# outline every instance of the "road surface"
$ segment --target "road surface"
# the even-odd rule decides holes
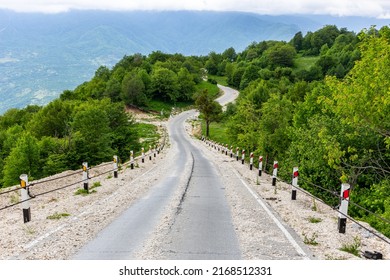
[[[168,123],[168,128],[172,152],[170,154],[171,159],[169,168],[170,172],[163,177],[149,192],[145,198],[140,200],[125,211],[111,224],[101,231],[95,239],[85,245],[72,259],[134,259],[155,232],[157,227],[164,219],[167,206],[174,200],[178,190],[183,190],[180,195],[181,198],[176,206],[177,211],[170,222],[170,228],[159,245],[162,256],[166,259],[242,259],[239,239],[233,223],[231,208],[227,200],[225,190],[225,184],[218,169],[194,143],[185,130],[185,125],[186,120],[195,116],[196,112],[191,110],[174,117]],[[291,258],[306,258],[305,253],[301,253],[294,249],[294,245],[278,230],[276,225],[263,225],[267,228],[273,227],[280,232],[279,249],[291,252]],[[217,100],[223,105],[235,99],[238,94],[234,89],[219,86],[226,93]],[[243,190],[250,199],[256,201],[257,197],[252,197],[249,192]],[[244,181],[235,180],[243,188]],[[275,223],[269,217],[266,223]],[[272,254],[272,249],[267,248],[268,254]],[[255,203],[256,207],[266,207]],[[270,215],[263,211],[265,216]],[[281,243],[280,239],[285,239]]]

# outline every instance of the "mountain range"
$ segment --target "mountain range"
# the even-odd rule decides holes
[[[206,55],[212,51],[221,52],[230,47],[234,47],[237,52],[244,50],[252,41],[279,40],[289,41],[299,30],[304,33],[317,30],[327,24],[333,24],[356,32],[374,25],[378,27],[390,24],[389,20],[357,17],[345,17],[341,18],[326,16],[300,15],[290,16],[268,16],[242,12],[148,11],[119,12],[103,11],[72,11],[58,14],[18,13],[0,9],[0,114],[13,107],[22,108],[29,104],[37,104],[42,105],[57,97],[63,90],[72,89],[93,76],[95,70],[101,65],[112,66],[124,56],[136,53],[147,54],[157,50],[168,53],[181,53],[185,55]]]

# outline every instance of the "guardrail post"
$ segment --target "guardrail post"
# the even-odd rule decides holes
[[[349,197],[350,189],[350,185],[344,182],[341,186],[341,193],[340,197],[341,201],[339,209],[338,221],[338,225],[339,233],[345,233],[346,231],[346,219],[348,211]]]
[[[296,195],[297,191],[296,189],[298,186],[298,175],[299,177],[298,167],[293,167],[292,184],[292,194],[291,198],[292,200],[296,200]]]
[[[134,169],[134,152],[132,151],[130,151],[130,163],[131,169]]]
[[[241,161],[242,159],[242,164],[244,164],[245,156],[245,150],[243,148],[242,152],[242,154]]]
[[[145,153],[143,146],[142,148],[142,156],[141,154],[142,159],[142,163],[144,163]]]
[[[274,161],[273,170],[272,182],[272,186],[276,186],[277,173],[278,169],[278,161]]]
[[[23,219],[24,223],[31,221],[31,213],[29,200],[30,196],[29,197],[28,182],[28,176],[29,175],[24,174],[20,175],[20,185],[22,189],[21,190],[21,200],[23,201],[22,203]]]
[[[113,157],[113,164],[114,174],[114,178],[118,178],[118,158],[115,154]]]
[[[88,193],[89,191],[89,185],[88,178],[89,180],[88,171],[88,164],[87,162],[83,162],[82,165],[82,169],[83,171],[82,176],[84,191],[85,189]]]
[[[254,169],[253,168],[253,159],[254,155],[252,151],[250,154],[250,170]]]
[[[236,161],[240,160],[239,159],[239,147],[237,147],[236,150]]]
[[[263,160],[263,156],[259,156],[259,168],[258,166],[259,170],[259,176],[262,176],[262,168]]]

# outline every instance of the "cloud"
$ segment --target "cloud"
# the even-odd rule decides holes
[[[98,0],[33,0],[0,0],[0,7],[22,12],[34,12],[55,13],[68,11],[73,9],[126,10],[202,10],[225,11],[241,11],[272,15],[281,14],[328,14],[338,16],[366,16],[386,18],[390,16],[390,4],[388,0],[329,0],[325,1],[321,0],[250,0]]]

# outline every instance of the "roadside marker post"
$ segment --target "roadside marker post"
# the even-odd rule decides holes
[[[231,145],[230,150],[230,156],[232,159],[233,155],[233,145]]]
[[[239,147],[237,147],[236,150],[236,161],[240,160],[239,159]]]
[[[229,151],[228,145],[227,143],[225,146],[225,155],[228,155],[228,149]]]
[[[85,191],[89,192],[89,185],[88,178],[89,180],[88,171],[88,164],[87,162],[83,162],[82,164],[82,168],[83,172],[82,174],[83,186]]]
[[[296,188],[298,187],[298,175],[299,177],[298,167],[293,167],[292,184],[292,194],[291,198],[292,200],[296,200],[296,196],[297,190]]]
[[[156,157],[156,154],[157,146],[156,144],[153,151],[154,153],[154,157]]]
[[[244,164],[245,156],[245,150],[243,148],[242,152],[242,154],[241,161],[242,159],[242,164]]]
[[[262,176],[262,168],[263,160],[263,156],[259,156],[259,176]]]
[[[130,151],[130,163],[131,169],[134,169],[134,152],[132,151]]]
[[[142,157],[141,155],[142,159],[142,163],[144,163],[145,154],[144,149],[142,146]]]
[[[113,166],[114,174],[114,178],[118,178],[118,158],[115,154],[113,157]]]
[[[350,185],[344,182],[341,186],[341,192],[340,196],[341,202],[339,208],[338,223],[338,227],[339,233],[345,233],[346,231],[346,224],[348,209],[349,201]]]
[[[24,223],[30,222],[31,220],[31,212],[29,200],[30,196],[29,197],[28,182],[28,175],[24,174],[23,174],[19,176],[20,180],[21,192],[22,208],[23,214],[23,219]]]
[[[252,151],[250,154],[250,170],[254,169],[253,168],[253,159],[254,155]]]
[[[276,186],[277,173],[278,169],[278,161],[274,161],[273,170],[272,182],[272,186]]]
[[[149,160],[152,160],[152,147],[150,144],[149,149]]]

